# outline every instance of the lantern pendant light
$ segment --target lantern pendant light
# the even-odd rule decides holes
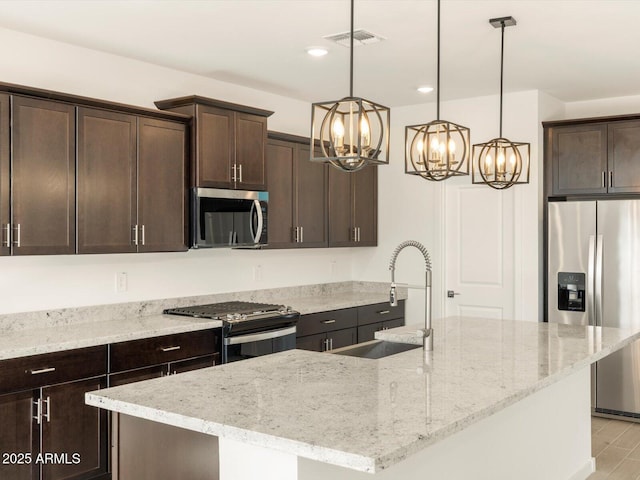
[[[350,89],[349,96],[337,101],[312,103],[311,136],[311,161],[327,163],[343,171],[352,172],[359,170],[370,164],[388,164],[390,112],[388,108],[374,102],[353,96],[354,1],[351,1],[350,52]]]
[[[516,26],[516,21],[512,16],[490,19],[489,23],[496,28],[501,28],[500,94],[500,115],[499,138],[495,138],[487,142],[473,145],[473,157],[472,184],[485,184],[495,189],[505,189],[517,184],[529,184],[530,156],[530,143],[512,142],[502,136],[503,98],[504,31],[506,26]]]
[[[469,175],[470,139],[470,130],[466,127],[440,119],[440,0],[437,0],[437,97],[436,105],[437,109],[436,120],[425,124],[415,125],[405,127],[405,173],[420,176],[427,180],[438,181],[444,180],[453,176]]]

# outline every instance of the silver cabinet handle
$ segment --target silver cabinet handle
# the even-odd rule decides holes
[[[163,352],[168,352],[173,351],[180,350],[181,347],[179,346],[172,346],[170,347],[162,347],[159,349]]]
[[[44,413],[42,413],[42,417],[46,418],[46,419],[49,424],[51,417],[51,403],[50,398],[48,395],[46,399],[42,402],[47,404],[47,409],[46,414]]]
[[[22,225],[18,224],[14,227],[16,231],[16,241],[15,239],[14,244],[16,247],[20,247],[21,245],[21,226]]]
[[[300,243],[303,243],[304,241],[304,227],[302,226],[298,228],[300,228]]]
[[[613,179],[613,171],[610,171],[609,174],[609,187],[613,187],[614,186]]]
[[[9,223],[7,223],[5,228],[6,230],[6,241],[4,242],[3,243],[4,246],[9,247],[11,246],[11,224]]]
[[[329,319],[331,320],[325,320],[321,322],[324,324],[332,324],[336,322],[336,320],[334,319]]]
[[[242,168],[242,164],[240,164],[239,167],[239,182],[242,182],[243,181]]]
[[[293,227],[294,241],[294,243],[298,243],[299,241],[299,227],[295,226],[297,227]]]
[[[233,164],[232,167],[232,181],[235,182],[237,181],[236,166],[236,164]]]
[[[606,171],[602,171],[602,188],[606,188]]]
[[[144,223],[141,227],[141,243],[144,247],[145,243],[145,227]]]
[[[56,368],[54,367],[47,367],[49,368],[45,368],[34,370],[35,369],[30,370],[30,373],[33,375],[42,374],[52,372],[56,370]]]
[[[35,419],[38,425],[41,423],[42,411],[42,406],[41,399],[37,399],[39,400],[33,402],[33,403],[36,407],[36,414],[31,418]]]
[[[138,236],[138,226],[137,224],[132,226],[133,238],[133,243],[136,247],[138,244],[139,239]]]
[[[329,350],[332,350],[333,348],[333,343],[332,338],[330,338],[328,339],[329,345]]]
[[[376,312],[381,315],[385,315],[390,313],[390,311],[388,310],[384,310]]]

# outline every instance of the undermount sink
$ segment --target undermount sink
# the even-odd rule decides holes
[[[410,350],[423,347],[420,345],[399,343],[380,340],[374,340],[333,350],[330,353],[370,359],[378,359]]]

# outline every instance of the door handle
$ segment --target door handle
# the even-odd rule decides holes
[[[448,290],[447,293],[447,298],[454,298],[454,296],[459,295],[461,294],[452,290]]]
[[[6,233],[6,240],[7,241],[3,242],[4,246],[9,247],[11,247],[11,224],[9,223],[7,223],[5,227]]]
[[[14,227],[16,231],[16,241],[15,239],[14,244],[16,247],[20,247],[21,245],[21,226],[22,225],[18,224]]]
[[[240,164],[239,167],[239,182],[242,183],[243,181],[242,168],[242,164]]]

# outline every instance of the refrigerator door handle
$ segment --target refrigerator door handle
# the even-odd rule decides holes
[[[588,263],[587,281],[586,290],[587,300],[586,298],[587,303],[586,307],[588,319],[588,324],[595,327],[596,323],[594,312],[595,303],[594,298],[595,274],[595,235],[590,235],[589,238]]]
[[[595,326],[602,326],[603,320],[602,288],[603,276],[603,234],[598,234],[596,241],[595,268]]]

